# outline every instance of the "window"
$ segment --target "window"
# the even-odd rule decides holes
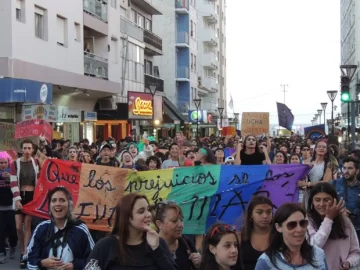
[[[35,7],[35,36],[41,39],[45,40],[45,20],[44,18],[45,14],[45,10],[38,7]]]
[[[80,24],[76,22],[74,23],[75,35],[75,40],[80,42],[81,36]]]
[[[190,28],[190,32],[192,38],[193,36],[193,31],[194,33],[193,28],[193,22],[191,19]]]
[[[60,45],[65,46],[66,36],[66,19],[57,15],[57,32],[56,30],[57,38],[57,43]]]
[[[196,71],[196,55],[194,55],[194,71]]]
[[[120,15],[125,18],[127,18],[127,10],[125,8],[121,7],[120,8]]]
[[[191,0],[190,3],[194,8],[196,5],[196,0]]]
[[[111,7],[115,8],[116,10],[117,6],[117,2],[116,4],[117,0],[111,0],[110,3]]]
[[[216,14],[220,15],[220,12],[219,5],[217,5]]]
[[[130,20],[135,23],[137,23],[136,11],[132,10],[131,11]]]
[[[194,56],[191,52],[191,71],[193,71],[193,58]]]
[[[144,28],[144,25],[145,21],[144,23],[145,19],[144,16],[143,16],[139,14],[137,16],[137,25],[141,27],[142,28]]]
[[[145,62],[145,73],[151,75],[153,75],[152,68],[152,62],[147,60],[143,61]]]
[[[149,19],[145,19],[145,29],[149,31],[152,31],[152,23]]]
[[[118,63],[118,41],[117,39],[112,37],[111,40],[110,52],[111,54],[111,61],[117,63]]]
[[[135,65],[135,70],[134,68],[135,71],[134,78],[137,82],[138,80],[138,76],[139,76],[138,72],[137,68],[138,70],[138,63],[135,63],[134,67]]]
[[[136,62],[140,63],[140,47],[138,46],[136,46]]]
[[[193,26],[194,30],[193,29],[194,33],[193,31],[193,37],[195,40],[196,36],[196,23],[194,23],[194,28]]]

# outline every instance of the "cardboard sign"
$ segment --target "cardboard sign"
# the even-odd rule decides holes
[[[47,159],[44,164],[39,180],[35,189],[34,200],[24,206],[23,211],[28,214],[48,218],[46,196],[50,190],[56,186],[64,186],[72,193],[74,205],[72,217],[82,219],[90,229],[109,231],[113,224],[113,219],[117,203],[124,195],[134,192],[146,195],[151,205],[166,200],[175,201],[183,209],[185,226],[184,234],[203,234],[214,222],[219,220],[239,226],[239,221],[253,195],[258,194],[269,197],[277,208],[285,202],[298,202],[298,190],[295,183],[307,174],[310,168],[306,165],[273,165],[239,166],[216,165],[185,167],[163,170],[156,170],[141,172],[136,172],[132,170],[52,159]]]
[[[242,135],[250,135],[248,134],[257,135],[268,134],[269,132],[269,113],[267,112],[245,112],[242,114],[241,131]]]
[[[17,145],[15,138],[15,124],[10,123],[0,122],[0,151],[7,150],[16,149],[18,148]]]

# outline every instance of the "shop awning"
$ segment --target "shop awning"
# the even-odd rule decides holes
[[[187,116],[184,116],[177,108],[167,97],[163,96],[164,110],[165,114],[167,114],[171,119],[181,121],[185,121],[187,118]]]

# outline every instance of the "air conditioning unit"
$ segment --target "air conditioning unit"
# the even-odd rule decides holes
[[[99,109],[102,110],[116,110],[117,108],[116,101],[116,97],[114,96],[110,97],[104,98],[103,99],[99,99]]]

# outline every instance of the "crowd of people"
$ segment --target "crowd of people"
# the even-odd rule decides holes
[[[12,160],[6,151],[0,153],[0,265],[15,257],[16,245],[21,250],[20,267],[24,269],[91,270],[140,269],[148,270],[195,269],[207,270],[250,269],[262,270],[271,269],[360,269],[360,250],[359,246],[360,226],[360,149],[348,153],[335,145],[329,145],[325,137],[315,141],[298,137],[282,140],[268,136],[257,137],[252,135],[244,136],[209,137],[198,140],[187,140],[180,132],[174,137],[160,142],[144,137],[137,142],[129,138],[117,142],[112,138],[91,144],[86,139],[73,145],[64,140],[48,142],[41,137],[37,145],[29,139],[21,142],[21,154],[18,159]],[[277,164],[282,167],[288,164],[305,164],[310,166],[308,175],[296,183],[300,191],[298,203],[285,203],[276,210],[270,198],[257,195],[248,203],[243,225],[238,228],[220,221],[213,224],[204,235],[183,235],[184,217],[181,205],[171,201],[163,201],[151,206],[147,197],[137,193],[131,193],[123,197],[117,204],[111,232],[100,237],[94,235],[81,220],[74,220],[71,215],[73,204],[70,192],[63,187],[57,187],[48,193],[49,220],[39,221],[21,211],[22,207],[33,199],[35,187],[41,168],[35,155],[38,150],[50,158],[143,171],[206,165],[250,165]]]

